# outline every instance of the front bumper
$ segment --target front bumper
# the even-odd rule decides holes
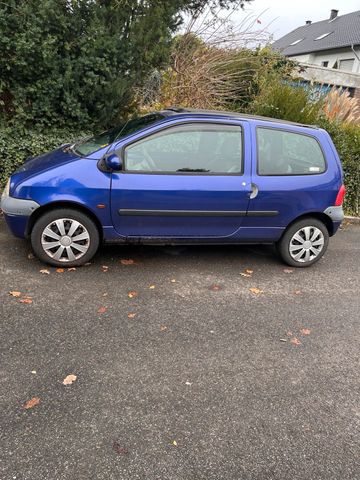
[[[16,236],[21,238],[25,238],[26,234],[26,229],[28,220],[30,215],[40,206],[37,202],[30,200],[19,199],[8,196],[2,196],[0,205],[3,212],[5,220],[12,234]]]

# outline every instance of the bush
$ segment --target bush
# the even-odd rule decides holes
[[[347,214],[360,215],[360,127],[352,125],[342,124],[338,122],[332,122],[322,117],[318,123],[322,128],[326,129],[331,136],[340,157],[344,171],[345,183],[347,192],[345,198],[344,207]]]
[[[11,128],[0,129],[0,188],[3,187],[7,179],[25,160],[28,156],[36,156],[47,151],[49,151],[61,145],[61,144],[70,142],[90,134],[86,132],[76,132],[63,129],[61,130],[40,131],[36,130],[27,130],[19,132]]]
[[[282,78],[276,76],[271,76],[261,85],[259,93],[249,107],[249,112],[259,115],[307,124],[316,124],[323,105],[322,101],[311,101],[312,92],[303,88],[299,85],[286,83]]]

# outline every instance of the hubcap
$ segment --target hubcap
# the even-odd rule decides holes
[[[323,249],[324,245],[324,236],[321,230],[316,227],[312,226],[307,226],[298,230],[293,236],[290,241],[289,248],[289,252],[291,256],[294,260],[298,262],[303,263],[309,262],[315,259],[320,254]]]
[[[74,219],[62,218],[48,224],[43,231],[41,238],[41,243],[44,250],[49,257],[55,260],[67,263],[79,259],[88,251],[90,244],[90,236],[84,225]]]

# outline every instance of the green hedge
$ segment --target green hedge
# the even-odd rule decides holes
[[[360,216],[360,126],[347,125],[336,122],[330,122],[324,118],[319,121],[321,127],[327,130],[331,136],[340,157],[342,164],[344,173],[346,189],[347,192],[345,198],[344,207],[347,214]]]
[[[3,188],[7,179],[19,166],[23,164],[24,160],[30,156],[35,156],[51,150],[65,143],[71,142],[82,137],[90,135],[88,132],[77,132],[61,129],[46,131],[28,130],[18,131],[14,128],[0,129],[0,189]]]

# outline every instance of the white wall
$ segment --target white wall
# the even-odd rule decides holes
[[[352,73],[360,73],[360,63],[353,51],[352,51],[350,47],[345,49],[328,50],[301,55],[292,56],[289,58],[296,60],[300,62],[321,66],[323,61],[329,61],[328,68],[333,68],[336,61],[348,59],[354,59],[354,65],[353,63]],[[360,59],[360,47],[355,47],[355,51]]]

